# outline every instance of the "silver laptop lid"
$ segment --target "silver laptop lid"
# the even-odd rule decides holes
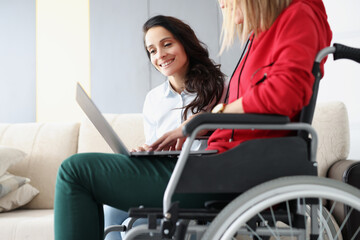
[[[77,84],[76,95],[76,99],[78,103],[89,119],[103,137],[110,147],[115,153],[120,153],[130,157],[130,153],[125,145],[116,133],[97,107],[82,87],[78,82]]]

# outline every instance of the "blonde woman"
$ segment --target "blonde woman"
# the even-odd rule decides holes
[[[247,50],[235,70],[229,86],[229,102],[215,107],[213,112],[224,113],[268,113],[286,115],[293,121],[297,120],[300,111],[309,101],[314,80],[311,73],[313,59],[320,49],[330,44],[332,35],[327,20],[325,9],[321,0],[223,0],[219,2],[224,14],[223,39],[223,50],[230,46],[238,33]],[[141,205],[148,207],[161,207],[163,193],[176,162],[175,158],[162,158],[142,159],[112,154],[105,156],[101,154],[77,154],[64,161],[59,170],[57,180],[55,202],[55,239],[103,239],[103,217],[101,209],[103,203],[124,210]],[[208,144],[208,148],[217,150],[221,153],[249,139],[280,136],[284,133],[269,132],[218,130],[211,135]],[[179,139],[184,138],[180,127],[167,133],[149,147],[152,149],[167,149],[175,147]],[[207,199],[206,194],[195,197],[182,196],[179,203],[183,207],[196,207],[203,206],[203,201]],[[243,41],[250,35],[249,41]]]
[[[229,84],[229,95],[228,104],[220,104],[214,108],[214,112],[231,113],[253,113],[276,114],[288,116],[293,122],[298,120],[300,110],[310,101],[314,79],[311,72],[313,61],[318,51],[330,44],[332,36],[324,6],[321,0],[220,0],[219,2],[224,18],[222,31],[223,41],[221,52],[227,49],[238,35],[247,50],[243,54],[242,58],[235,70]],[[222,130],[218,129],[210,137],[208,143],[208,149],[217,149],[220,153],[230,149],[249,139],[283,136],[286,132],[280,131]],[[181,127],[166,134],[151,146],[152,149],[160,150],[174,144],[175,140],[183,137]],[[320,67],[323,70],[324,61]]]

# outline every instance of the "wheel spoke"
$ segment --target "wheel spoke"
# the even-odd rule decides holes
[[[291,239],[295,238],[294,237],[293,232],[293,230],[291,218],[291,214],[290,210],[289,201],[286,201],[286,206],[288,219],[291,233]]]
[[[321,221],[323,217],[323,216],[322,212],[323,214],[322,198],[319,198],[319,206],[318,215],[317,213],[319,220],[319,240],[323,240],[323,236],[324,226],[323,222]]]
[[[344,220],[341,225],[339,230],[334,240],[337,240],[340,235],[342,231],[345,226],[345,225],[347,222],[353,210],[353,208],[350,209],[350,210],[344,219]]]
[[[259,213],[258,215],[261,220],[270,232],[272,235],[272,236],[276,237],[277,240],[279,240],[281,239],[277,236],[276,236],[274,232],[269,226],[266,222],[262,215]]]
[[[246,225],[247,229],[260,240],[262,240],[262,238],[250,227],[247,223]]]
[[[337,201],[333,201],[333,203],[331,205],[330,211],[328,213],[326,220],[327,225],[329,226],[329,222],[330,224],[329,220],[332,221],[331,218],[332,215],[334,215],[334,211],[337,204],[338,204]],[[336,238],[337,240],[338,236],[341,236],[341,229],[339,228],[335,234],[336,234],[335,240]]]
[[[355,240],[356,236],[359,234],[360,230],[360,224],[357,230],[354,234],[352,238],[351,239],[351,240]]]
[[[275,230],[276,232],[276,236],[279,237],[279,233],[278,228],[276,223],[277,223],[273,208],[271,205],[270,210],[271,214],[273,223],[274,223]]]

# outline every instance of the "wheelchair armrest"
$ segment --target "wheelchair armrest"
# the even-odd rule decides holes
[[[285,124],[291,122],[287,116],[277,115],[253,114],[219,114],[203,113],[205,114],[200,114],[196,116],[187,123],[183,128],[183,132],[184,136],[188,136],[193,132],[195,128],[203,124],[220,124],[218,123],[227,124],[237,124],[241,123],[246,124]]]

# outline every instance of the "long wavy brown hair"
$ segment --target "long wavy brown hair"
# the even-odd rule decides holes
[[[225,75],[220,70],[220,65],[215,64],[213,60],[209,58],[209,53],[205,44],[199,40],[190,26],[179,19],[168,16],[158,15],[149,19],[143,26],[144,39],[148,30],[154,27],[159,26],[163,27],[173,34],[173,35],[183,46],[189,61],[188,71],[186,75],[185,86],[187,91],[191,93],[196,93],[197,95],[193,101],[184,107],[184,112],[183,117],[186,121],[188,109],[194,114],[209,109],[210,109],[220,101],[224,88]],[[147,50],[146,52],[150,60],[150,54]],[[144,43],[145,49],[146,51],[146,46]]]

